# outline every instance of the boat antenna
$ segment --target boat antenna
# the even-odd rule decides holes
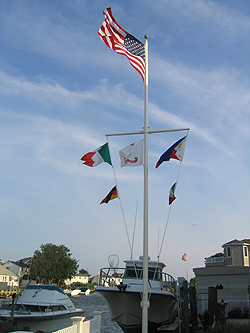
[[[158,250],[157,248],[158,252],[157,259],[159,263],[159,227],[158,229]]]
[[[137,200],[136,209],[135,216],[134,227],[132,241],[131,251],[131,255],[130,260],[134,259],[133,258],[133,250],[134,244],[135,232],[136,226],[137,216],[138,206],[138,202]]]

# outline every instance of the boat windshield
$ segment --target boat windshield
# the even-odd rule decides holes
[[[51,305],[43,306],[39,305],[21,304],[15,304],[15,312],[51,312],[67,310],[65,306],[60,304],[58,305]],[[12,308],[12,306],[9,302],[9,304],[2,304],[2,309],[9,310],[13,309]]]
[[[142,279],[143,277],[143,268],[141,267],[127,266],[124,273],[124,278],[135,278]],[[162,280],[162,273],[161,268],[158,267],[156,271],[154,268],[149,268],[148,272],[148,276],[149,280],[163,281]]]

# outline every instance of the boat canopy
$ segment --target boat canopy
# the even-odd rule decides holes
[[[57,291],[64,294],[63,290],[60,288],[56,286],[50,285],[38,284],[40,285],[29,285],[24,288],[27,290],[41,290],[39,289],[54,291],[52,290]]]

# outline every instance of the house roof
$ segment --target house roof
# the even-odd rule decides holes
[[[246,239],[240,240],[235,239],[233,240],[228,242],[222,245],[222,247],[224,247],[230,245],[235,245],[246,244],[250,245],[250,239]]]
[[[11,272],[11,271],[4,267],[5,266],[0,265],[0,275],[15,276],[16,278],[16,275]]]
[[[7,263],[11,263],[20,267],[27,268],[31,267],[30,266],[31,257],[29,257],[27,258],[19,259],[18,261],[14,261],[8,260],[5,264]]]
[[[18,266],[28,268],[26,267],[30,267],[30,265],[31,257],[27,257],[29,258],[24,258],[19,260],[15,262]]]

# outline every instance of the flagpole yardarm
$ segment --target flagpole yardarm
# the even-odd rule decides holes
[[[160,133],[167,132],[184,131],[188,131],[191,129],[189,128],[177,128],[175,129],[169,129],[153,130],[148,130],[148,134]],[[144,132],[142,129],[142,131],[126,132],[118,133],[114,133],[104,134],[108,137],[109,136],[114,136],[129,135],[140,134],[144,134]]]

